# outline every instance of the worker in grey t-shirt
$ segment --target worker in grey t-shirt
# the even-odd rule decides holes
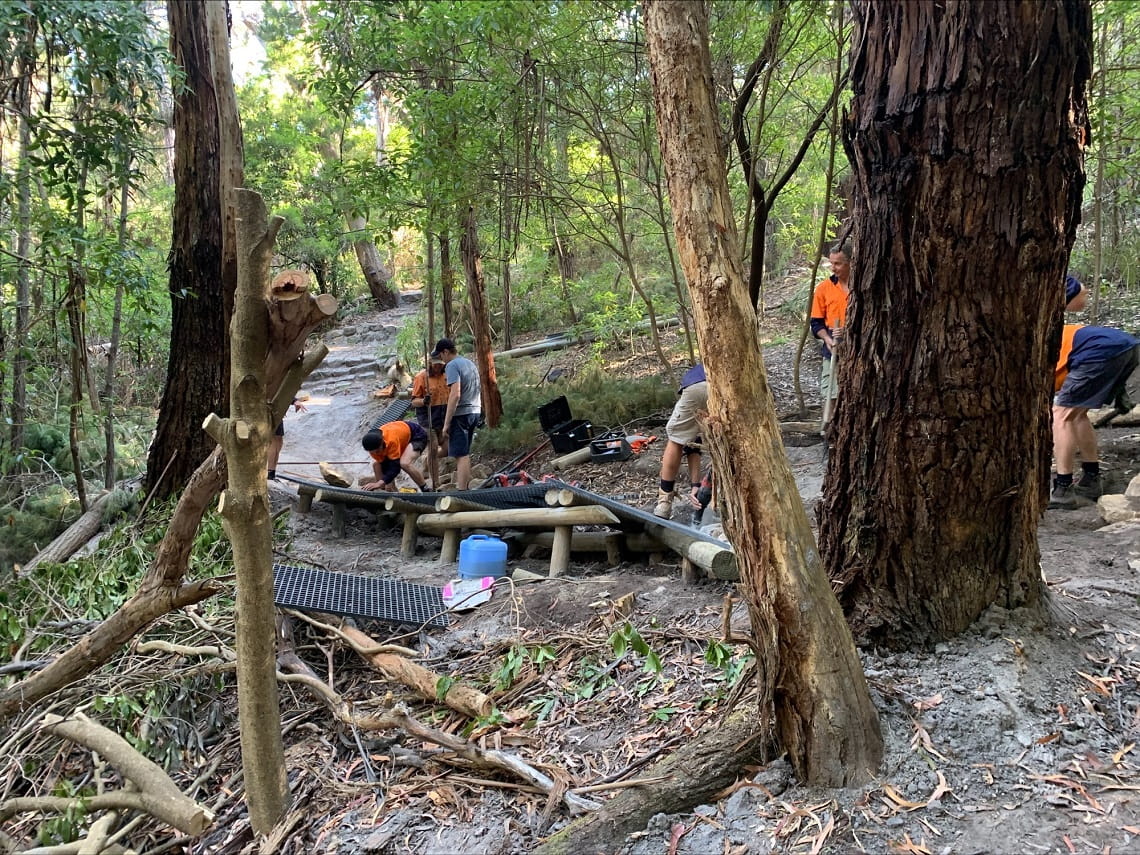
[[[475,429],[481,420],[481,393],[478,369],[472,361],[458,355],[454,341],[444,338],[439,340],[431,356],[441,358],[445,364],[445,375],[449,391],[446,411],[441,438],[447,444],[449,456],[456,460],[456,485],[459,490],[465,490],[469,488],[471,466],[470,451]]]

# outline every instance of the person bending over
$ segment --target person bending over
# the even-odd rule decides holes
[[[404,471],[423,492],[429,490],[428,484],[420,470],[414,464],[420,453],[427,447],[428,434],[418,423],[403,421],[394,421],[367,432],[362,439],[362,446],[370,454],[375,481],[361,482],[360,489],[394,491],[396,477]]]

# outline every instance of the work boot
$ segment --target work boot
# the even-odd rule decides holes
[[[672,507],[675,496],[675,492],[667,492],[659,488],[658,500],[653,512],[655,516],[665,519],[670,519],[672,511]]]
[[[1048,509],[1060,509],[1069,510],[1076,509],[1079,503],[1072,484],[1067,485],[1054,485],[1048,504]]]
[[[1102,494],[1102,486],[1101,479],[1099,474],[1094,475],[1086,473],[1080,479],[1073,487],[1073,492],[1078,496],[1096,501]]]

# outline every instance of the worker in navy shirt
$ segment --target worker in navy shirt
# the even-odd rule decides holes
[[[1112,402],[1119,413],[1129,412],[1133,406],[1127,395],[1126,383],[1140,361],[1140,340],[1123,331],[1105,327],[1068,324],[1063,327],[1060,357],[1055,370],[1055,396],[1053,408],[1053,435],[1055,474],[1049,504],[1049,509],[1073,509],[1079,505],[1078,497],[1096,500],[1102,493],[1097,438],[1087,412]],[[1083,286],[1071,277],[1066,283],[1067,308],[1075,309],[1082,305]],[[1078,449],[1081,456],[1082,478],[1074,485],[1074,472]]]

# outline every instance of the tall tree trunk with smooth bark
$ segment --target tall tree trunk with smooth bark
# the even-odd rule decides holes
[[[858,634],[893,644],[941,639],[960,633],[994,602],[1008,608],[1038,604],[1043,594],[1036,529],[1047,498],[1051,446],[1049,410],[1067,263],[1079,219],[1088,133],[1085,89],[1090,70],[1091,16],[1088,0],[1001,0],[964,4],[856,0],[852,104],[844,126],[855,181],[852,297],[839,376],[840,394],[821,516],[821,549],[842,603]]]
[[[660,144],[669,190],[678,252],[691,290],[698,337],[709,384],[708,417],[701,434],[711,449],[725,527],[735,548],[750,615],[759,675],[759,732],[776,734],[798,774],[811,785],[838,786],[866,780],[877,769],[883,749],[879,726],[853,640],[830,588],[784,449],[761,353],[758,327],[742,265],[723,152],[720,146],[708,42],[707,10],[701,0],[652,0],[646,3],[646,29]]]

